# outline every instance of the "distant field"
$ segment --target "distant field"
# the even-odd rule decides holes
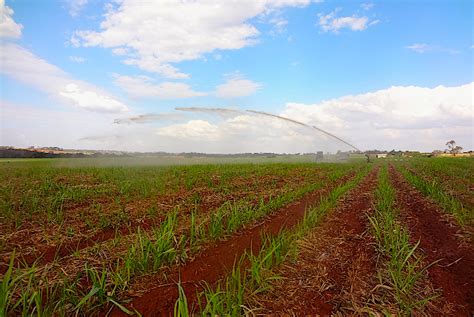
[[[241,315],[249,312],[301,314],[308,313],[362,312],[404,314],[414,311],[427,314],[462,314],[472,309],[474,255],[472,251],[474,160],[470,158],[427,158],[396,160],[379,160],[367,165],[362,158],[348,163],[314,163],[312,156],[299,155],[271,158],[207,158],[197,157],[88,159],[18,159],[0,160],[0,260],[0,315],[68,315],[173,314],[182,316],[192,312],[207,315]]]
[[[308,155],[285,155],[278,156],[271,155],[254,157],[248,156],[236,157],[198,156],[181,156],[177,155],[169,156],[158,156],[110,157],[72,158],[44,158],[40,159],[32,158],[16,158],[12,159],[0,158],[0,164],[4,163],[16,163],[35,162],[36,164],[60,167],[99,167],[122,166],[156,166],[179,165],[225,164],[242,164],[247,163],[251,164],[272,163],[312,163],[316,162],[315,155]],[[322,162],[339,162],[363,160],[365,159],[363,155],[359,155],[353,154],[349,159],[345,157],[340,158],[335,155],[326,155]]]

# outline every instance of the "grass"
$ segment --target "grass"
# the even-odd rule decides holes
[[[385,259],[385,270],[381,274],[382,283],[389,284],[387,289],[391,289],[396,303],[399,309],[404,315],[409,314],[416,310],[421,310],[426,303],[435,297],[424,297],[419,284],[425,276],[428,266],[423,267],[423,258],[418,254],[417,250],[419,242],[414,245],[410,244],[410,237],[408,232],[398,221],[398,211],[395,207],[395,189],[389,184],[387,167],[384,166],[379,175],[379,182],[376,192],[376,199],[375,212],[373,216],[369,217],[379,250]]]

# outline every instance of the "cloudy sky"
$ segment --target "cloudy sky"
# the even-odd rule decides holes
[[[324,130],[363,150],[374,149],[430,150],[444,148],[447,141],[453,139],[467,150],[474,150],[473,83],[473,5],[471,1],[388,1],[274,0],[56,0],[0,0],[0,144],[18,146],[58,146],[67,148],[181,152],[192,151],[221,153],[252,152],[302,152],[347,150],[351,147],[315,129],[247,111],[256,110],[287,117]],[[209,111],[213,108],[224,108],[228,111]]]

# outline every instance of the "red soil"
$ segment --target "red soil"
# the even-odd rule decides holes
[[[282,315],[329,315],[336,312],[348,314],[355,311],[361,314],[361,310],[368,301],[372,290],[377,283],[376,278],[376,270],[375,251],[372,246],[373,239],[368,229],[368,222],[366,214],[372,212],[372,202],[373,192],[377,183],[378,168],[376,168],[354,189],[349,192],[347,196],[339,202],[335,210],[328,215],[322,225],[311,232],[301,243],[299,247],[298,260],[294,263],[283,267],[278,273],[283,279],[276,282],[272,291],[255,301],[262,303],[262,311],[258,313]]]
[[[189,303],[196,303],[196,292],[203,290],[203,281],[213,284],[225,276],[231,271],[234,264],[245,252],[258,252],[261,246],[261,233],[277,234],[281,229],[294,227],[302,218],[307,208],[317,203],[326,194],[338,185],[346,182],[356,174],[351,172],[338,180],[323,188],[308,194],[301,199],[286,206],[255,225],[231,236],[228,240],[218,242],[204,250],[192,261],[180,267],[174,267],[165,280],[160,276],[153,276],[155,288],[142,296],[134,299],[128,307],[131,311],[136,310],[144,316],[171,315],[178,295],[176,284],[180,281],[185,292]],[[112,310],[112,316],[126,316],[119,309]]]
[[[412,187],[394,167],[390,166],[390,175],[392,183],[397,190],[397,198],[398,204],[401,208],[401,214],[408,226],[414,244],[420,239],[420,247],[426,257],[427,262],[431,263],[440,259],[442,260],[428,269],[429,276],[434,286],[442,290],[442,297],[453,306],[452,316],[474,316],[474,247],[461,241],[461,230],[444,216],[438,207],[425,198],[419,191]]]

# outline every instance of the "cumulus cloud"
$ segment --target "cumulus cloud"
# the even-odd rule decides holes
[[[88,2],[88,0],[68,0],[69,8],[69,14],[73,17],[75,17],[79,15],[79,14],[87,4]]]
[[[87,110],[101,112],[119,112],[128,110],[127,106],[106,92],[99,88],[86,82],[74,79],[68,74],[59,68],[38,57],[26,49],[14,44],[2,44],[0,48],[3,54],[0,55],[1,67],[0,72],[14,79],[40,90],[65,103],[71,105]]]
[[[285,32],[289,21],[281,17],[277,16],[278,17],[274,17],[269,20],[269,23],[273,25],[274,29],[272,32],[272,34],[281,33]]]
[[[316,104],[310,104],[288,103],[283,114],[301,121],[319,126],[340,136],[360,144],[362,148],[380,148],[384,149],[403,148],[430,150],[442,147],[446,139],[455,138],[467,148],[473,148],[472,134],[473,130],[473,99],[474,83],[454,87],[439,86],[434,88],[428,88],[412,86],[404,87],[394,87],[369,93],[332,99]]]
[[[379,20],[371,20],[366,16],[359,16],[355,15],[349,16],[338,16],[339,9],[337,9],[332,12],[326,15],[322,14],[318,14],[319,19],[318,24],[321,29],[325,32],[329,32],[338,33],[342,29],[346,28],[355,31],[361,31],[365,30],[369,26],[374,25],[380,22]]]
[[[84,148],[84,144],[78,141],[92,131],[97,134],[107,134],[109,126],[114,114],[105,114],[98,116],[92,112],[82,111],[77,108],[63,108],[56,110],[49,107],[34,107],[2,100],[0,103],[0,144],[26,147],[33,145],[40,146],[59,146],[65,148]],[[93,147],[94,143],[92,142],[86,145]]]
[[[0,38],[20,38],[21,36],[23,26],[15,22],[12,17],[14,12],[11,8],[5,5],[5,0],[0,0]]]
[[[183,124],[177,124],[165,127],[159,128],[156,133],[159,135],[172,137],[177,138],[193,140],[203,140],[214,141],[218,140],[221,136],[219,133],[219,127],[208,122],[203,120],[192,120],[187,123]]]
[[[136,151],[201,152],[216,153],[259,152],[302,152],[350,150],[348,146],[315,130],[275,118],[229,109],[232,115],[208,117],[208,113],[224,109],[208,108],[201,112],[192,107],[184,118],[177,113],[148,114],[119,119],[121,123],[149,123],[145,124],[111,124],[114,117],[107,114],[93,121],[90,113],[70,108],[74,113],[57,113],[40,109],[22,109],[16,105],[11,107],[2,105],[2,131],[4,144],[20,145],[43,144],[74,148],[94,148]],[[319,127],[364,150],[377,148],[389,150],[393,149],[429,151],[444,148],[446,141],[453,139],[467,150],[473,150],[473,104],[474,82],[461,86],[428,88],[415,86],[393,87],[357,95],[350,95],[310,104],[290,102],[277,114]]]
[[[405,47],[408,49],[418,53],[424,53],[433,49],[434,48],[430,45],[422,43],[415,43],[413,44]]]
[[[422,54],[428,52],[442,52],[452,54],[457,54],[461,53],[457,50],[449,48],[445,48],[438,45],[433,45],[422,43],[416,43],[406,46],[406,48],[417,53]]]
[[[466,149],[473,149],[473,101],[474,83],[454,87],[443,87],[427,88],[414,86],[394,87],[358,95],[351,95],[328,100],[313,104],[287,103],[280,115],[323,129],[362,149],[404,149],[428,151],[442,148],[447,140],[454,139]],[[162,137],[166,136],[176,141],[174,151],[186,151],[185,145],[199,151],[192,143],[198,140],[202,151],[219,152],[259,152],[263,151],[278,152],[309,152],[317,150],[352,150],[348,146],[313,129],[309,129],[277,119],[254,115],[238,114],[229,118],[224,117],[218,122],[200,119],[192,120],[184,124],[174,124],[159,128],[157,133]]]
[[[362,9],[366,10],[370,10],[375,6],[374,3],[363,3],[360,5]]]
[[[86,60],[85,58],[78,56],[71,56],[69,57],[70,61],[71,61],[75,63],[79,63],[80,64],[85,62]]]
[[[206,95],[206,93],[194,91],[188,84],[175,82],[164,82],[156,85],[151,78],[146,76],[127,76],[115,75],[115,83],[133,97],[144,98],[156,97],[162,99],[173,99],[197,97]]]
[[[189,77],[189,75],[181,72],[171,64],[202,58],[205,54],[220,50],[235,50],[257,43],[260,32],[252,23],[250,19],[287,7],[301,7],[309,4],[311,0],[260,0],[226,1],[211,0],[207,1],[194,1],[164,0],[145,1],[125,0],[110,5],[100,26],[101,30],[81,30],[76,32],[71,40],[73,44],[87,47],[98,46],[112,49],[115,54],[127,56],[124,62],[131,65],[135,65],[144,70],[157,73],[169,78],[180,79]],[[285,23],[281,20],[276,22],[281,26]]]
[[[128,110],[126,106],[120,102],[110,97],[100,93],[93,91],[86,87],[81,87],[80,84],[72,83],[68,83],[59,93],[59,95],[67,99],[80,108],[93,111],[114,112],[119,111],[123,111]]]
[[[226,82],[216,87],[215,96],[222,98],[231,98],[247,96],[254,94],[258,90],[262,88],[262,84],[253,81],[245,78],[242,74],[236,73],[227,76]]]

